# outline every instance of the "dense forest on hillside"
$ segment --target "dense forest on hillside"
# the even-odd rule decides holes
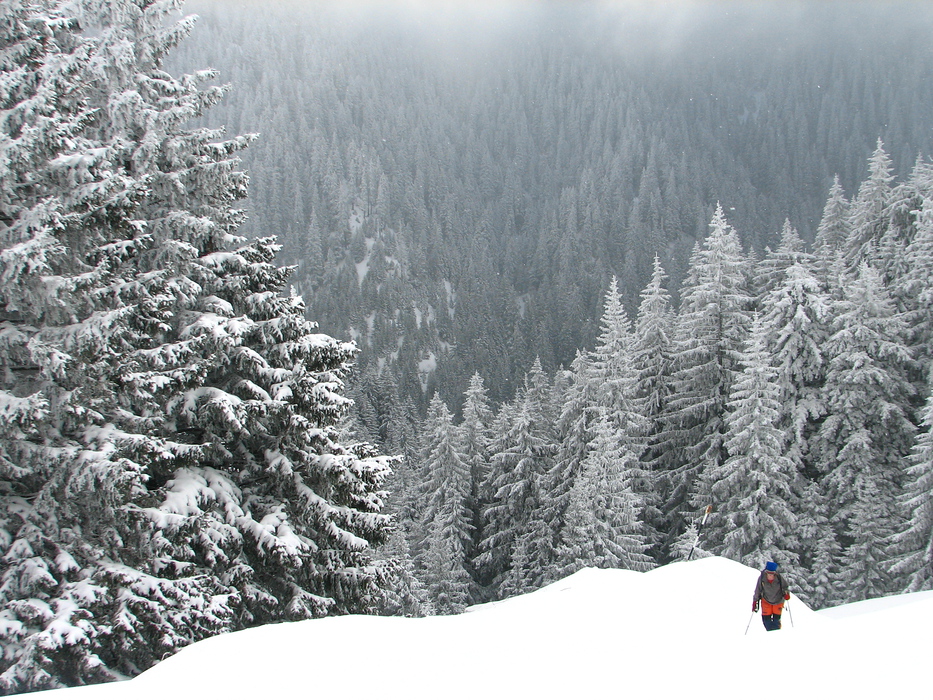
[[[771,556],[793,565],[810,604],[825,605],[929,584],[921,542],[930,535],[922,480],[910,454],[926,431],[928,324],[922,306],[930,279],[924,262],[933,134],[933,53],[921,33],[932,17],[921,5],[900,13],[871,3],[797,5],[690,3],[675,5],[519,3],[484,10],[319,3],[260,13],[248,4],[199,7],[205,17],[179,64],[208,62],[240,88],[209,118],[261,136],[244,160],[253,179],[249,231],[281,235],[282,259],[297,266],[293,281],[324,329],[361,346],[354,386],[357,433],[406,458],[390,483],[392,508],[402,524],[388,550],[407,571],[396,612],[457,611],[470,602],[527,591],[587,564],[642,569],[685,556],[695,540],[697,513],[716,503],[702,548],[756,565]]]
[[[212,66],[235,87],[207,122],[261,135],[243,159],[252,181],[247,232],[280,235],[283,261],[300,266],[292,280],[323,330],[361,345],[357,398],[370,436],[398,451],[392,407],[409,400],[422,417],[435,388],[448,398],[461,395],[474,371],[483,373],[493,402],[510,399],[536,356],[548,373],[569,365],[578,349],[595,343],[602,295],[615,274],[628,312],[633,314],[657,253],[669,276],[675,303],[694,243],[704,237],[714,208],[720,201],[747,251],[759,256],[776,244],[785,218],[811,242],[835,174],[850,197],[866,175],[865,163],[880,136],[900,176],[907,173],[920,153],[933,153],[933,50],[922,34],[930,8],[894,13],[882,4],[824,3],[787,9],[777,4],[687,3],[653,9],[637,3],[511,3],[431,7],[380,3],[286,3],[272,7],[226,2],[189,4],[201,17],[193,36],[173,57],[178,67]]]

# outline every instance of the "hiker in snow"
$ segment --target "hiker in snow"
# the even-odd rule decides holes
[[[774,562],[768,562],[760,575],[754,592],[753,603],[753,613],[758,611],[760,601],[763,625],[767,631],[777,630],[781,628],[781,618],[784,602],[791,597],[785,580],[777,571],[778,565]]]

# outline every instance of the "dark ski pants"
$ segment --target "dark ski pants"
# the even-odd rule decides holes
[[[767,631],[773,631],[781,629],[781,615],[772,613],[773,614],[763,614],[762,617],[763,625]]]

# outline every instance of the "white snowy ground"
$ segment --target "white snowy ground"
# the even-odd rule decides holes
[[[931,648],[928,629],[933,616],[933,592],[899,596],[814,612],[793,596],[781,631],[766,634],[756,613],[746,634],[757,571],[726,559],[710,558],[662,567],[647,573],[587,569],[534,593],[477,607],[459,616],[414,619],[353,616],[274,625],[223,635],[192,645],[132,681],[54,691],[28,696],[37,700],[129,699],[134,700],[345,698],[412,699],[489,698],[669,698],[682,697],[751,698],[774,694],[787,698],[930,698]]]

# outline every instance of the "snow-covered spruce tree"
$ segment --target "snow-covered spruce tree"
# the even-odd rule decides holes
[[[566,576],[584,567],[619,568],[643,571],[650,569],[653,562],[646,553],[648,546],[645,527],[641,519],[643,500],[636,488],[642,469],[635,454],[619,431],[609,409],[601,407],[593,428],[595,435],[582,469],[571,490],[558,556],[561,573]]]
[[[673,364],[673,332],[674,316],[670,304],[670,297],[664,285],[665,271],[655,255],[652,278],[641,294],[641,300],[634,327],[631,351],[631,364],[634,374],[632,392],[632,407],[643,420],[642,452],[640,459],[650,474],[651,494],[645,500],[643,518],[649,528],[648,535],[656,555],[661,555],[662,533],[667,532],[670,524],[665,522],[660,501],[661,494],[669,492],[670,485],[661,481],[668,475],[657,467],[662,456],[656,445],[663,427],[662,420],[671,391]]]
[[[58,180],[69,159],[82,160],[83,148],[73,141],[94,110],[74,82],[88,71],[94,47],[81,40],[79,23],[54,3],[6,2],[0,5],[0,216],[0,363],[2,367],[0,394],[0,662],[0,692],[16,692],[87,680],[105,680],[111,677],[96,654],[98,630],[91,620],[102,589],[91,584],[75,556],[44,532],[56,499],[39,495],[63,457],[79,455],[80,445],[55,440],[54,418],[68,414],[59,408],[68,401],[68,388],[55,385],[66,380],[66,356],[54,340],[40,335],[39,325],[54,317],[56,324],[69,324],[73,290],[78,284],[71,274],[59,274],[69,266],[64,241],[80,240],[74,215],[69,221],[69,206],[93,195],[93,187],[69,194]],[[88,157],[86,171],[101,192],[106,192],[111,179],[91,170],[94,160]],[[119,194],[119,181],[112,188]]]
[[[632,340],[631,333],[631,323],[625,310],[618,288],[617,279],[613,276],[604,297],[603,311],[600,321],[600,331],[594,350],[591,354],[591,374],[594,380],[601,388],[606,400],[620,406],[625,402],[628,382],[631,378],[628,364],[630,360],[629,353]]]
[[[591,356],[589,368],[590,380],[594,385],[593,395],[599,406],[606,409],[605,415],[613,422],[620,437],[624,438],[628,447],[636,454],[640,454],[645,429],[643,417],[633,408],[633,395],[636,376],[631,361],[633,337],[630,321],[623,305],[615,277],[613,277],[605,297],[603,313],[600,324],[601,332]]]
[[[827,364],[824,401],[827,413],[811,445],[825,476],[822,481],[828,501],[833,504],[832,521],[843,550],[839,566],[843,587],[853,601],[890,594],[897,586],[887,565],[889,541],[904,516],[897,500],[905,482],[905,473],[916,430],[910,419],[911,401],[914,390],[907,377],[912,358],[904,342],[906,327],[877,273],[863,262],[857,277],[848,281],[834,314],[833,333],[825,345]]]
[[[416,413],[409,399],[397,397],[390,407],[388,420],[385,426],[386,438],[384,444],[388,451],[398,456],[392,467],[392,473],[384,484],[388,493],[383,510],[393,518],[393,529],[385,545],[377,549],[375,556],[382,560],[388,573],[383,602],[379,607],[379,614],[419,616],[432,614],[427,592],[419,578],[414,562],[413,551],[416,545],[425,539],[420,529],[418,495],[419,473],[415,465],[418,461],[417,425],[414,417]],[[345,442],[357,442],[361,439],[356,431],[360,426],[356,410],[352,411],[343,424],[343,436],[341,440]],[[349,394],[355,400],[359,392]]]
[[[570,368],[567,372],[567,388],[557,424],[557,451],[552,468],[546,476],[546,497],[544,505],[548,522],[552,523],[556,533],[555,548],[559,553],[564,538],[565,518],[570,501],[571,491],[583,468],[583,463],[591,447],[593,418],[598,411],[594,385],[590,380],[590,359],[588,353],[579,350]],[[548,572],[548,581],[557,580],[562,574],[559,558]]]
[[[640,458],[644,450],[646,423],[643,415],[637,410],[634,399],[635,384],[637,377],[632,361],[632,348],[634,340],[630,322],[619,293],[616,280],[613,276],[605,296],[603,313],[600,324],[601,332],[591,356],[589,367],[589,380],[593,387],[590,392],[595,400],[594,431],[586,459],[600,461],[595,471],[603,472],[608,468],[624,472],[625,489],[637,498],[626,499],[625,507],[636,505],[636,511],[630,517],[638,524],[638,535],[644,540],[648,534],[644,524],[644,509],[647,504],[655,505],[655,493],[650,472],[643,468]],[[629,527],[632,534],[636,528],[628,523],[629,513],[619,513],[616,517],[622,527]]]
[[[223,89],[198,87],[211,73],[173,78],[161,69],[162,58],[186,35],[192,21],[165,22],[180,2],[135,0],[3,2],[0,43],[3,163],[0,175],[0,351],[3,427],[0,433],[0,630],[3,652],[0,687],[20,691],[134,675],[177,648],[213,633],[268,621],[369,609],[378,597],[380,572],[369,563],[368,545],[386,534],[380,490],[389,462],[366,447],[339,444],[335,424],[347,407],[340,383],[356,348],[316,333],[299,298],[280,294],[289,272],[273,264],[277,248],[269,238],[248,242],[235,235],[243,216],[232,204],[246,195],[246,176],[237,170],[236,152],[250,142],[245,136],[224,141],[220,131],[183,126],[222,97]]]
[[[675,366],[671,393],[663,419],[664,428],[658,439],[657,448],[664,456],[659,465],[669,473],[666,478],[672,488],[666,496],[665,515],[676,531],[681,528],[686,512],[708,505],[709,494],[701,492],[699,478],[705,469],[720,465],[726,457],[725,443],[727,403],[733,382],[740,369],[739,358],[750,321],[749,307],[751,300],[747,293],[747,263],[737,233],[726,221],[721,206],[718,206],[710,224],[711,232],[705,241],[696,247],[682,289],[682,300],[676,323],[674,347]]]
[[[933,190],[923,200],[917,215],[917,230],[913,239],[907,246],[905,253],[906,270],[894,283],[895,293],[904,309],[911,335],[910,342],[916,357],[928,377],[929,368],[933,365]]]
[[[820,222],[817,228],[813,248],[816,268],[821,280],[825,280],[832,265],[832,260],[842,253],[851,228],[850,223],[850,204],[846,198],[837,174],[830,189]]]
[[[421,484],[423,506],[421,530],[427,539],[421,546],[425,563],[423,580],[429,591],[436,610],[440,613],[461,612],[469,602],[471,578],[466,566],[472,547],[472,514],[468,507],[470,495],[470,468],[462,449],[459,432],[453,424],[453,418],[446,405],[435,392],[430,404],[422,433]]]
[[[526,378],[524,401],[533,419],[533,429],[544,439],[544,449],[537,467],[536,480],[536,507],[528,511],[524,535],[527,558],[527,572],[523,579],[524,590],[534,590],[546,584],[556,555],[557,524],[551,520],[551,513],[549,509],[547,487],[547,475],[553,468],[558,446],[555,426],[559,412],[553,385],[542,368],[540,358],[536,358]]]
[[[838,546],[827,516],[827,504],[818,487],[821,472],[810,449],[811,442],[825,413],[824,392],[826,361],[822,351],[829,336],[831,304],[822,284],[804,260],[786,269],[782,283],[764,298],[762,322],[778,389],[779,416],[775,425],[783,434],[786,441],[784,453],[793,463],[797,477],[794,482],[797,502],[799,555],[797,585],[802,586],[811,605],[827,605],[832,598],[832,584],[838,579],[832,574],[834,563],[838,558]]]
[[[792,227],[789,220],[785,220],[780,235],[778,247],[774,250],[767,249],[765,257],[754,267],[754,286],[760,306],[761,299],[776,288],[782,281],[786,270],[793,264],[803,262],[809,265],[814,256],[806,251],[806,245],[800,237],[796,229]]]
[[[516,402],[520,396],[514,401],[501,404],[493,419],[489,468],[485,478],[479,486],[480,500],[483,505],[482,516],[482,528],[478,551],[474,561],[474,570],[486,598],[492,595],[510,566],[511,545],[500,538],[489,539],[494,533],[508,525],[508,518],[504,512],[492,509],[498,505],[497,486],[505,477],[507,460],[501,457],[497,461],[496,456],[508,449],[512,424],[517,420],[517,413],[520,407]],[[489,519],[493,513],[493,521]]]
[[[392,530],[386,542],[378,550],[378,554],[384,559],[381,565],[387,571],[387,582],[381,604],[376,612],[383,615],[392,616],[420,617],[434,614],[434,608],[429,599],[430,595],[419,577],[412,555],[408,531],[397,525]]]
[[[698,521],[691,521],[684,531],[675,537],[670,546],[669,558],[671,562],[678,562],[702,558],[714,556],[714,554],[703,548],[703,539],[697,538],[700,531]]]
[[[429,603],[434,614],[455,614],[463,612],[469,604],[471,599],[470,589],[472,585],[471,577],[464,567],[461,555],[450,549],[451,541],[445,536],[443,527],[435,527],[430,530],[426,550],[422,556],[423,577],[426,582]]]
[[[144,467],[128,455],[117,453],[110,415],[119,411],[116,376],[126,352],[159,334],[166,298],[157,289],[165,278],[137,280],[139,253],[153,244],[154,235],[144,220],[151,190],[158,186],[151,169],[153,154],[179,122],[194,116],[219,94],[176,83],[154,87],[154,54],[175,42],[182,27],[155,30],[152,24],[137,46],[124,42],[123,25],[107,23],[107,8],[51,2],[3,3],[3,99],[0,257],[5,425],[16,427],[3,435],[3,566],[2,570],[3,662],[0,683],[5,690],[25,690],[111,678],[106,652],[114,640],[101,638],[108,631],[106,606],[114,601],[97,563],[119,547],[142,558],[148,555],[123,505],[144,493]],[[178,586],[178,597],[192,600],[189,617],[192,634],[226,627],[234,614],[222,597],[226,587],[196,580]],[[147,150],[123,133],[131,116],[149,107],[152,122]],[[151,99],[165,99],[167,119],[161,124]],[[129,65],[138,68],[139,81],[127,90],[126,75]],[[209,615],[194,601],[214,599]],[[136,442],[141,451],[153,443],[144,434]],[[131,671],[137,659],[129,657],[125,664]],[[174,175],[171,161],[164,169]]]
[[[793,583],[800,596],[813,608],[829,607],[845,602],[846,593],[842,588],[838,571],[841,549],[830,519],[831,506],[818,481],[808,481],[803,485],[800,497],[800,509],[797,519],[796,537],[799,544],[799,564],[793,571]]]
[[[787,457],[785,450],[786,436],[779,426],[780,406],[777,373],[770,365],[771,358],[765,347],[765,328],[757,315],[741,358],[742,372],[733,385],[728,406],[726,447],[729,457],[720,465],[710,466],[702,476],[717,510],[703,538],[708,548],[720,555],[756,567],[763,561],[772,560],[790,564],[796,564],[796,500],[792,484],[798,476],[795,463]]]
[[[890,201],[894,177],[892,173],[892,163],[879,137],[875,150],[869,159],[869,177],[861,184],[857,194],[851,203],[850,210],[849,235],[845,243],[844,258],[850,269],[854,270],[860,262],[875,263],[877,255],[877,247],[886,227],[884,212]]]
[[[823,347],[829,335],[830,315],[830,302],[819,281],[808,266],[801,261],[787,268],[778,286],[763,299],[762,324],[765,335],[765,346],[771,354],[779,392],[780,419],[777,426],[787,434],[787,454],[794,462],[798,471],[812,479],[819,475],[809,464],[809,440],[816,427],[815,423],[823,415],[822,400],[822,387],[826,369]]]
[[[933,163],[918,158],[910,174],[905,181],[897,184],[893,187],[883,214],[883,230],[878,241],[873,267],[881,274],[883,282],[891,288],[902,311],[905,306],[903,300],[897,298],[899,290],[896,282],[908,273],[907,249],[917,235],[919,220],[924,199],[933,195]]]
[[[923,430],[919,435],[912,455],[902,499],[907,517],[893,538],[891,567],[904,592],[913,592],[933,589],[933,395],[927,399],[923,414]]]
[[[460,433],[465,452],[468,456],[471,468],[471,479],[480,482],[485,475],[488,466],[488,456],[489,446],[492,439],[492,424],[494,420],[494,414],[490,406],[483,378],[479,373],[475,373],[471,378],[468,388],[464,393],[463,416]]]
[[[653,424],[658,421],[670,392],[672,357],[672,337],[674,318],[669,294],[664,284],[666,274],[656,255],[651,280],[641,293],[641,301],[634,325],[631,353],[633,370],[635,371],[634,400],[638,412]],[[646,433],[651,436],[657,432],[658,425],[646,427]]]
[[[509,557],[511,564],[509,569],[498,587],[498,597],[502,599],[520,595],[530,592],[535,589],[528,582],[533,577],[528,554],[530,541],[527,537],[512,543]]]
[[[535,387],[541,366],[537,362],[514,403],[503,406],[496,422],[496,437],[493,442],[490,469],[483,487],[489,504],[484,513],[484,532],[477,564],[499,595],[505,594],[504,581],[513,576],[510,590],[529,590],[544,580],[548,569],[548,559],[554,547],[553,535],[540,531],[546,522],[542,506],[542,486],[546,474],[550,471],[557,448],[550,426],[544,418],[542,387]],[[522,555],[521,570],[513,571],[517,552]],[[533,531],[540,541],[534,541]]]
[[[459,428],[462,450],[470,472],[470,494],[468,503],[473,529],[473,539],[469,557],[475,557],[482,529],[482,512],[484,505],[479,491],[489,469],[490,447],[492,440],[492,426],[495,416],[489,405],[484,381],[479,373],[474,373],[464,397],[462,410],[463,420]]]

